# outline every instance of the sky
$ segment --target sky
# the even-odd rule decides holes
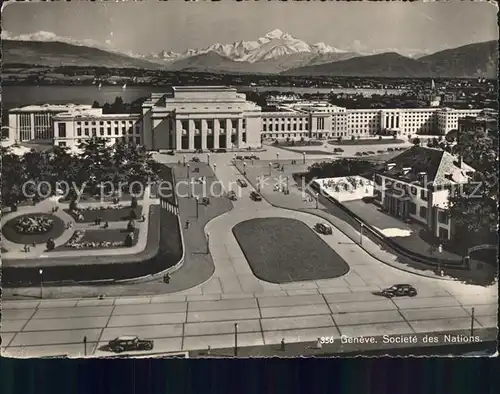
[[[416,53],[430,53],[471,43],[498,39],[497,8],[492,3],[454,0],[447,2],[311,2],[249,1],[237,2],[232,0],[187,2],[180,0],[159,1],[155,0],[144,0],[140,2],[117,2],[111,1],[77,2],[11,3],[3,6],[2,19],[3,37],[64,37],[66,41],[76,41],[129,53],[146,54],[163,50],[181,52],[189,48],[203,48],[218,42],[224,44],[242,40],[254,40],[275,29],[279,29],[311,44],[322,42],[342,50],[372,53],[393,50],[403,54]]]

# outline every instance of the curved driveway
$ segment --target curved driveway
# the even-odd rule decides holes
[[[333,337],[337,340],[341,336],[400,335],[429,332],[438,334],[452,330],[467,330],[471,323],[471,308],[475,307],[475,328],[497,327],[497,287],[486,288],[413,275],[388,266],[372,258],[336,228],[331,236],[322,236],[352,268],[345,276],[333,279],[282,284],[273,284],[257,279],[252,272],[232,232],[232,227],[240,221],[258,217],[280,217],[298,219],[311,226],[318,220],[315,216],[270,206],[266,201],[254,202],[248,197],[253,187],[249,185],[234,204],[233,210],[210,221],[204,229],[210,234],[209,243],[215,266],[214,275],[204,284],[176,294],[98,299],[7,301],[2,302],[2,349],[6,354],[19,357],[66,354],[76,356],[84,356],[83,337],[87,338],[87,354],[95,356],[110,355],[98,349],[107,342],[118,335],[137,335],[155,340],[155,352],[163,353],[211,348],[228,348],[234,345],[234,324],[238,323],[238,343],[242,346],[277,344],[284,338],[287,343],[314,341],[320,336]],[[419,292],[418,297],[389,300],[381,298],[371,293],[396,282],[408,282],[416,286]],[[236,168],[228,164],[229,154],[211,158],[212,164],[217,163],[216,175],[227,188],[240,175]]]

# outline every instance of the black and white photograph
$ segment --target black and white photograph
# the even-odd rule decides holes
[[[1,272],[1,356],[11,358],[197,358],[407,356],[492,356],[496,353],[498,329],[498,5],[484,1],[350,2],[296,1],[143,1],[15,2],[2,5]]]

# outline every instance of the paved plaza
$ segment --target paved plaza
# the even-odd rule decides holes
[[[474,307],[474,326],[478,329],[497,326],[497,285],[483,287],[418,275],[389,266],[374,258],[337,228],[333,228],[333,235],[317,235],[349,264],[349,272],[341,277],[278,284],[264,281],[255,277],[232,231],[234,226],[245,220],[271,217],[298,220],[311,227],[318,222],[318,217],[309,213],[274,207],[266,201],[253,202],[248,194],[255,189],[251,185],[239,191],[239,199],[233,202],[233,209],[210,220],[203,230],[209,236],[209,247],[214,266],[213,274],[208,280],[194,287],[174,293],[131,297],[81,298],[53,300],[2,301],[2,354],[17,357],[60,355],[85,356],[83,337],[87,339],[87,356],[106,356],[111,354],[99,349],[111,339],[120,335],[135,335],[154,339],[156,353],[232,347],[234,343],[234,324],[238,323],[238,346],[277,344],[284,338],[287,343],[315,341],[319,337],[391,335],[470,329]],[[238,169],[228,163],[230,155],[213,156],[209,159],[215,174],[225,188],[229,189],[236,179],[242,177]],[[396,283],[410,283],[418,289],[419,295],[413,298],[385,299],[373,293]]]

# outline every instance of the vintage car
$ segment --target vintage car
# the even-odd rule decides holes
[[[110,341],[108,344],[109,350],[116,353],[120,353],[124,351],[147,351],[153,349],[153,340],[142,340],[137,336],[120,336]]]
[[[249,185],[242,179],[238,179],[237,182],[238,185],[243,188],[243,187],[247,187]]]
[[[314,228],[318,233],[326,235],[332,234],[332,229],[330,225],[322,223],[317,223]]]
[[[253,190],[250,194],[250,198],[255,201],[262,201],[262,196],[258,193],[254,191]]]
[[[406,284],[398,284],[382,290],[381,294],[384,296],[389,298],[401,296],[406,296],[413,297],[417,295],[417,291],[412,285]]]
[[[231,190],[231,191],[228,192],[227,195],[228,198],[233,201],[237,200],[237,197],[235,192]]]

